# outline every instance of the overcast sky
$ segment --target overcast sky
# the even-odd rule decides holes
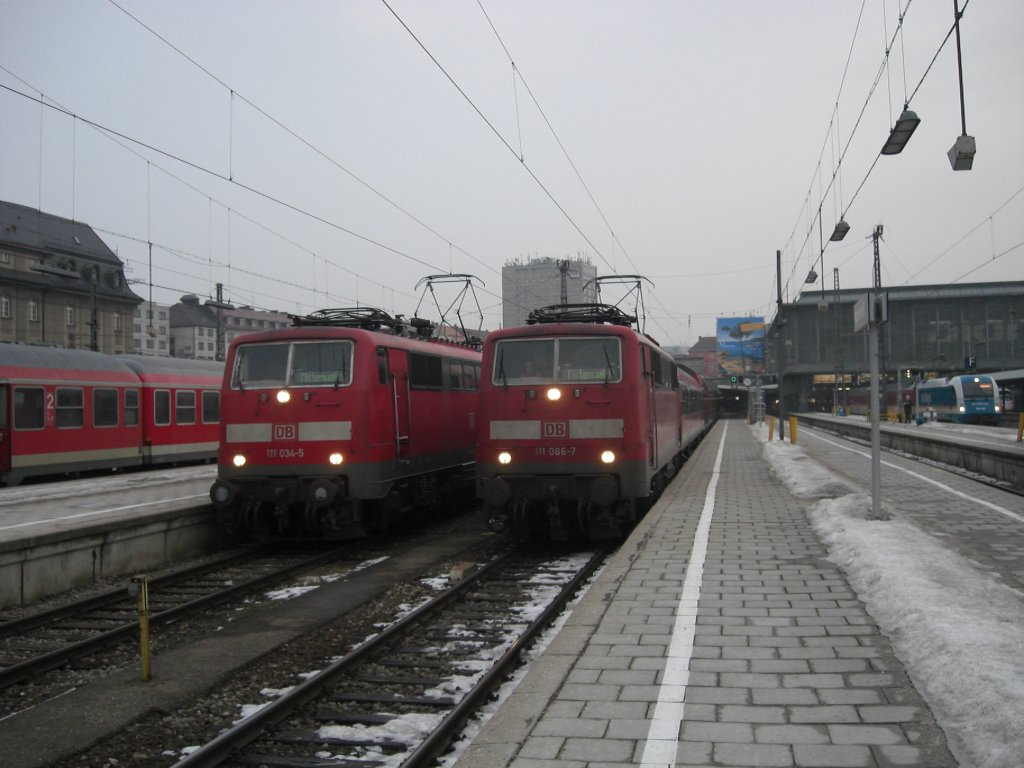
[[[812,265],[831,289],[837,266],[842,288],[866,287],[872,279],[871,230],[883,224],[882,281],[885,286],[1024,280],[1024,4],[1018,0],[974,0],[961,20],[967,134],[977,137],[974,170],[954,173],[945,154],[962,131],[955,36],[939,50],[954,22],[952,1],[910,1],[900,33],[897,19],[907,0],[760,0],[708,2],[635,0],[116,0],[0,0],[0,198],[91,224],[127,265],[138,295],[171,304],[186,292],[209,298],[220,281],[230,302],[292,312],[360,303],[411,316],[421,299],[415,285],[427,275],[450,272],[476,275],[484,328],[500,326],[501,266],[517,258],[585,256],[604,274],[644,274],[647,331],[664,344],[688,344],[715,332],[715,317],[775,314],[775,251],[782,250],[784,295],[794,301]],[[902,155],[878,155],[907,98],[922,122]],[[820,247],[843,212],[852,229],[844,242]],[[419,314],[437,314],[428,298]],[[438,289],[442,307],[455,296]],[[476,307],[462,311],[474,323]]]

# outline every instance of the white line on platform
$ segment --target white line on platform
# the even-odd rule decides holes
[[[693,653],[696,619],[706,557],[711,520],[714,508],[728,424],[724,428],[694,539],[691,556],[687,567],[666,662],[666,666],[641,760],[641,768],[673,768],[677,754],[679,733],[685,709],[684,698],[689,676],[689,665]]]

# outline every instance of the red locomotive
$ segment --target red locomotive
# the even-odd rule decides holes
[[[214,459],[217,447],[219,411],[219,387],[224,365],[215,362],[122,355],[113,356],[85,350],[0,343],[0,484],[16,485],[26,478]]]
[[[430,509],[462,489],[471,497],[473,452],[480,369],[480,352],[471,346],[430,338],[430,323],[416,319],[409,325],[374,308],[322,310],[304,317],[293,317],[294,327],[236,338],[229,349],[222,391],[222,427],[217,480],[210,493],[227,523],[261,538],[297,537],[352,538],[385,526],[411,510]]]
[[[680,367],[651,338],[631,328],[637,319],[605,303],[546,307],[531,314],[529,325],[492,332],[485,341],[476,463],[477,489],[497,529],[510,526],[515,536],[537,535],[555,540],[615,538],[628,531],[674,474],[711,423],[710,395],[696,374]]]

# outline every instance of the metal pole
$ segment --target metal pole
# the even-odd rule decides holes
[[[869,312],[869,350],[871,383],[870,390],[871,407],[872,491],[872,511],[874,519],[881,519],[880,436],[880,416],[881,404],[879,380],[879,327],[881,319],[881,310],[879,241],[882,235],[882,226],[878,224],[873,234],[874,262],[873,261],[874,290],[870,300],[871,304]]]
[[[776,324],[778,331],[776,336],[777,340],[778,374],[777,391],[779,399],[779,440],[784,441],[785,408],[783,384],[786,359],[785,334],[785,320],[783,316],[782,286],[781,279],[781,250],[777,250],[776,257],[777,279],[777,305]]]
[[[871,435],[872,503],[873,519],[880,519],[880,497],[881,493],[880,478],[880,426],[879,413],[880,409],[879,384],[879,325],[872,320],[869,330],[869,351],[871,384],[870,388],[871,408]],[[877,302],[877,294],[872,297],[872,301]]]
[[[961,51],[960,22],[962,14],[958,6],[958,0],[953,0],[954,9],[955,29],[955,33],[957,48],[957,60],[959,84],[959,90],[961,114],[962,131],[962,135],[966,135],[966,125],[964,96],[963,75]]]

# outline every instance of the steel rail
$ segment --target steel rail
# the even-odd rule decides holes
[[[56,669],[70,661],[89,655],[110,644],[123,640],[138,631],[138,622],[133,621],[73,644],[9,666],[0,670],[0,690],[32,676]],[[278,581],[296,571],[336,559],[342,550],[338,549],[287,566],[251,580],[246,581],[150,615],[149,620],[150,625],[164,623],[205,606],[221,603],[251,592]]]
[[[515,551],[509,551],[489,562],[352,650],[344,656],[326,667],[318,674],[310,677],[261,709],[223,732],[199,749],[175,763],[171,768],[212,768],[231,758],[236,751],[258,738],[267,729],[288,717],[294,711],[317,698],[323,690],[342,678],[350,669],[387,646],[394,639],[401,636],[425,617],[441,609],[515,555]]]

